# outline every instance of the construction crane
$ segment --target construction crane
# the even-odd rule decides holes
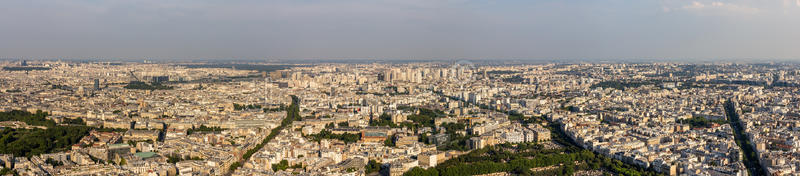
[[[134,71],[135,70],[130,70],[129,72],[131,77],[135,79],[136,81],[141,82],[141,80],[140,80],[135,76]]]

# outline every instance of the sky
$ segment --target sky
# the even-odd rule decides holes
[[[46,0],[1,0],[0,5],[0,58],[33,58],[204,59],[453,59],[584,60],[705,60],[728,59],[751,60],[800,60],[800,0]]]

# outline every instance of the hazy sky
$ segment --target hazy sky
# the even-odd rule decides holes
[[[276,0],[66,0],[1,0],[0,5],[0,58],[160,58],[193,59],[235,58],[250,59],[336,59],[359,58],[395,59],[643,59],[789,59],[800,60],[800,0],[542,0]]]

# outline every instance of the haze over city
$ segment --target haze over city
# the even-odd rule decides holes
[[[800,19],[800,0],[528,0],[231,0],[77,0],[73,1],[1,0],[0,5],[0,176],[91,176],[100,175],[195,176],[693,176],[800,176]]]
[[[653,0],[637,1],[615,0],[582,1],[460,0],[349,0],[336,1],[316,0],[304,1],[282,0],[258,1],[161,1],[157,0],[125,1],[118,0],[106,1],[81,0],[73,1],[6,0],[0,3],[0,58],[50,59],[54,58],[143,59],[339,59],[434,59],[439,60],[472,59],[567,60],[673,60],[679,61],[713,60],[800,60],[800,56],[800,4],[799,0],[729,0]]]

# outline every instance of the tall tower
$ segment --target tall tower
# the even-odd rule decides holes
[[[270,78],[269,77],[265,77],[264,80],[265,81],[264,88],[264,105],[267,105],[268,103],[268,99],[269,91],[268,86]]]
[[[94,90],[99,90],[100,88],[100,84],[99,86],[100,82],[99,79],[94,79]]]

